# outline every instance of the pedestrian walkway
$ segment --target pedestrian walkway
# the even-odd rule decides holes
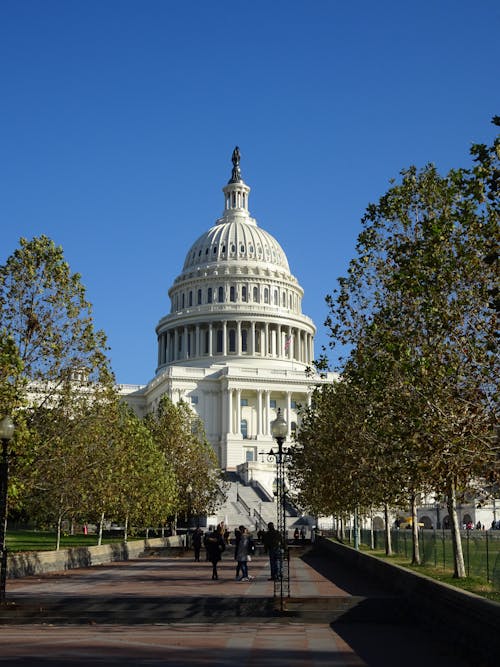
[[[324,557],[312,552],[292,557],[290,564],[291,597],[281,614],[273,598],[274,582],[269,581],[269,566],[266,556],[256,556],[250,565],[251,582],[235,581],[235,564],[230,553],[225,553],[219,568],[219,580],[211,580],[211,563],[193,561],[190,553],[176,558],[156,556],[37,577],[7,581],[8,606],[0,612],[0,665],[163,665],[214,665],[246,667],[314,667],[323,666],[390,667],[394,665],[437,667],[466,667],[464,663],[413,626],[406,616],[403,600],[387,594],[373,583],[326,561]]]

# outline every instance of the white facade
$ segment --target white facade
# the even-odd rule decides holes
[[[260,463],[259,452],[271,448],[270,422],[275,419],[279,407],[288,424],[290,436],[298,421],[298,407],[308,403],[312,385],[324,380],[305,374],[314,359],[315,324],[301,312],[303,290],[290,271],[286,256],[279,243],[250,216],[248,205],[250,188],[242,181],[239,164],[239,149],[234,149],[231,179],[224,188],[224,208],[222,216],[189,249],[181,272],[169,290],[171,305],[170,312],[162,317],[156,327],[158,346],[158,364],[155,377],[144,387],[121,386],[121,394],[142,415],[155,407],[165,393],[175,402],[183,400],[189,403],[204,422],[207,437],[216,451],[221,467],[227,470],[240,469],[247,479],[257,480],[269,489],[270,478],[265,464]]]

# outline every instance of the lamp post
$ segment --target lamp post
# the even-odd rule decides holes
[[[0,551],[1,559],[0,582],[0,604],[4,604],[5,600],[7,565],[6,531],[7,513],[7,498],[8,476],[8,445],[14,433],[15,427],[13,421],[9,416],[5,416],[0,422],[0,438],[2,442],[2,455],[0,473]]]
[[[285,572],[284,561],[288,564],[288,555],[286,525],[286,500],[285,477],[285,463],[288,457],[288,452],[282,448],[288,431],[288,426],[281,414],[281,409],[278,409],[277,418],[271,424],[271,435],[276,440],[278,447],[277,452],[272,449],[267,453],[268,460],[274,459],[276,463],[276,480],[277,486],[276,490],[277,504],[277,530],[280,534],[281,538],[282,546],[280,550],[279,565],[279,575],[278,579],[274,584],[274,590],[275,598],[279,593],[280,601],[280,610],[283,611],[283,605],[284,597],[289,597],[289,570],[288,565]]]

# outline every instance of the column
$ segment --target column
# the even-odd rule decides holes
[[[170,333],[168,330],[165,334],[164,349],[164,360],[167,364],[170,359],[169,355],[170,353]]]
[[[270,390],[265,390],[265,400],[264,423],[264,435],[268,435],[270,432]]]
[[[265,341],[264,354],[263,356],[267,357],[269,352],[269,326],[268,322],[266,322],[264,328],[264,337]]]
[[[250,353],[253,356],[255,356],[255,323],[253,320],[251,323],[251,329],[250,344],[251,348]]]
[[[196,344],[195,342],[196,348],[196,354],[197,358],[202,356],[201,352],[200,337],[200,326],[198,323],[196,326]]]
[[[223,356],[227,356],[227,322],[225,319],[223,322],[222,343],[222,354]]]
[[[228,389],[228,398],[227,402],[228,408],[228,415],[227,430],[228,434],[232,434],[233,432],[233,391],[232,389]]]
[[[184,342],[184,358],[187,359],[189,358],[189,341],[188,337],[189,335],[187,326],[185,326],[184,329],[184,336],[183,334]]]
[[[237,389],[236,392],[236,427],[235,432],[238,434],[242,433],[241,432],[241,389]]]
[[[174,348],[173,361],[177,360],[178,355],[178,351],[179,333],[177,327],[174,331]]]
[[[241,356],[242,351],[241,338],[241,321],[237,321],[236,342],[236,352],[237,356]],[[248,341],[247,344],[248,346]]]
[[[211,357],[213,356],[213,326],[211,322],[209,325],[209,329],[208,334],[209,332],[208,349],[208,356]]]
[[[286,409],[287,433],[287,439],[290,440],[291,428],[291,392],[287,392],[286,395]]]
[[[258,388],[257,393],[257,435],[260,436],[264,433],[262,428],[263,424],[262,416],[262,390]]]

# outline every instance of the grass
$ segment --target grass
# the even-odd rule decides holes
[[[8,530],[6,536],[7,549],[11,552],[36,551],[48,551],[56,549],[56,531],[12,530]],[[86,535],[80,534],[74,535],[61,535],[61,548],[85,546],[85,547],[98,545],[98,534],[92,534]],[[120,532],[116,537],[104,536],[102,542],[104,544],[114,543],[123,541],[123,537]]]
[[[475,594],[500,603],[500,591],[496,590],[492,584],[482,577],[476,576],[470,576],[463,579],[457,579],[453,577],[453,570],[447,568],[437,567],[432,564],[412,565],[405,556],[394,554],[388,557],[383,550],[372,550],[363,545],[362,550],[370,554],[404,568],[424,575],[441,582],[452,586]]]

